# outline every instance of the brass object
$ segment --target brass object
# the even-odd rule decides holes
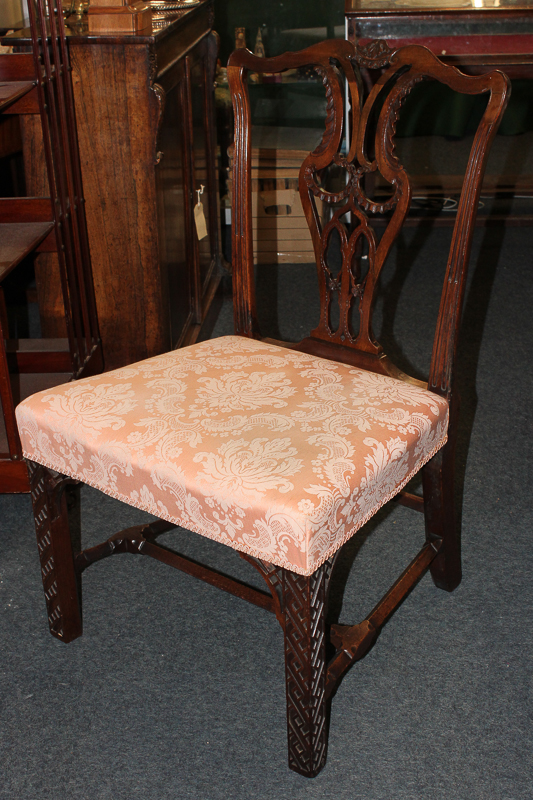
[[[71,14],[76,16],[76,20],[81,21],[83,17],[84,13],[87,13],[89,5],[89,0],[73,0],[71,7]]]
[[[203,0],[148,0],[148,4],[153,9],[155,13],[176,11],[200,4]]]
[[[266,57],[265,49],[264,44],[262,39],[262,35],[261,28],[258,28],[255,44],[254,53],[257,57],[262,57],[262,58]]]
[[[245,49],[246,47],[245,31],[245,27],[235,27],[235,49]]]

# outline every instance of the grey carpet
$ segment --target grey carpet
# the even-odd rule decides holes
[[[149,559],[124,555],[96,564],[84,575],[84,636],[66,646],[48,634],[28,496],[1,496],[0,575],[0,698],[0,798],[12,800],[120,800],[141,797],[145,800],[285,800],[337,798],[369,800],[530,800],[532,796],[532,645],[533,613],[531,525],[531,470],[532,231],[494,226],[476,232],[460,371],[464,415],[459,462],[465,478],[463,517],[464,579],[453,595],[437,590],[427,575],[387,625],[371,653],[348,673],[333,702],[328,764],[312,782],[287,769],[282,636],[273,616]],[[438,302],[437,275],[448,231],[422,229],[404,234],[390,263],[378,304],[394,321],[383,326],[383,337],[401,363],[422,372],[429,359],[430,319]],[[338,572],[345,596],[333,596],[333,613],[346,623],[365,615],[419,547],[424,528],[420,515],[399,506],[384,511],[349,543]],[[313,278],[307,267],[260,268],[261,315],[270,333],[296,338],[315,313],[310,294]],[[82,496],[85,541],[90,544],[144,516],[89,489]],[[261,579],[230,550],[184,531],[165,537],[173,546],[254,583]],[[231,310],[228,300],[223,307],[214,334],[231,332]]]

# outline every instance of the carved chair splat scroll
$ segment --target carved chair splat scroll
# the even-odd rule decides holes
[[[38,543],[51,633],[68,642],[82,633],[78,587],[81,573],[94,562],[120,551],[147,555],[185,571],[274,613],[284,631],[289,767],[305,776],[314,777],[326,763],[328,702],[345,671],[368,651],[386,621],[428,568],[436,585],[451,592],[461,579],[459,540],[453,509],[453,457],[456,423],[453,372],[466,270],[480,185],[489,147],[506,104],[509,83],[501,73],[472,78],[442,64],[425,48],[410,47],[391,54],[382,43],[361,52],[345,41],[328,41],[301,52],[263,60],[242,49],[233,54],[227,66],[235,113],[233,236],[235,336],[211,340],[28,400],[18,408],[19,428],[30,467]],[[428,385],[403,374],[388,357],[372,333],[372,311],[379,274],[409,208],[409,179],[394,152],[394,133],[400,105],[414,84],[426,77],[440,80],[459,92],[488,94],[488,103],[472,148],[445,276]],[[250,177],[251,139],[247,71],[275,73],[311,64],[318,70],[327,91],[327,120],[321,145],[304,160],[299,179],[300,193],[314,243],[321,300],[319,325],[298,345],[261,340],[255,301]],[[426,541],[416,557],[365,620],[357,625],[326,625],[327,597],[336,558],[344,542],[421,469],[424,497],[402,494],[402,502],[425,513]],[[72,550],[63,492],[66,475],[157,515],[160,521],[123,531],[87,551]],[[269,592],[260,591],[188,559],[157,543],[157,535],[179,524],[231,546],[260,572]],[[377,170],[391,183],[391,198],[379,203],[366,196],[364,177]],[[321,183],[321,174],[331,163],[345,169],[348,182],[338,193],[330,193]],[[357,65],[387,67],[364,103]],[[340,153],[343,135],[343,75],[348,83],[351,101],[350,142],[347,154]],[[335,276],[328,267],[329,238],[336,229],[341,244],[342,270]],[[386,228],[379,240],[369,223],[372,214],[391,214]],[[314,204],[317,197],[334,209],[323,227]],[[358,259],[365,239],[369,267],[363,276]],[[333,326],[330,305],[335,297],[341,321]],[[372,140],[366,126],[375,120],[377,133]],[[335,651],[328,661],[327,641]]]

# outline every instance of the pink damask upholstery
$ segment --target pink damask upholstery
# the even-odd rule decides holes
[[[194,345],[123,368],[35,394],[19,405],[16,412],[25,457],[86,483],[122,501],[249,554],[304,575],[310,575],[412,477],[447,440],[448,406],[444,399],[424,389],[390,378],[255,340],[228,336]]]

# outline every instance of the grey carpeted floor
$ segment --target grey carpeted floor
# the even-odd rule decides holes
[[[476,232],[460,369],[463,409],[459,465],[465,479],[463,518],[464,579],[453,595],[437,590],[427,575],[388,624],[371,653],[348,673],[333,702],[328,763],[322,774],[310,782],[287,769],[282,636],[275,617],[156,562],[132,556],[118,556],[93,566],[84,576],[84,636],[65,646],[48,635],[28,496],[1,496],[0,731],[0,797],[11,800],[127,800],[138,797],[144,800],[284,800],[340,798],[352,800],[529,800],[533,797],[532,740],[533,589],[531,416],[532,290],[532,230],[494,226]],[[400,362],[422,372],[429,358],[430,319],[438,300],[438,274],[449,230],[410,229],[400,240],[389,266],[378,305],[393,320],[382,326],[384,338]],[[385,510],[349,543],[338,572],[346,592],[333,596],[332,613],[352,623],[365,615],[418,549],[424,529],[420,515],[400,507]],[[259,281],[263,320],[270,331],[298,339],[308,318],[314,324],[309,267],[261,268]],[[93,543],[144,515],[85,489],[82,498],[85,542]],[[174,547],[257,583],[255,571],[226,548],[185,532],[166,536]],[[214,334],[231,331],[231,309],[226,301]]]

